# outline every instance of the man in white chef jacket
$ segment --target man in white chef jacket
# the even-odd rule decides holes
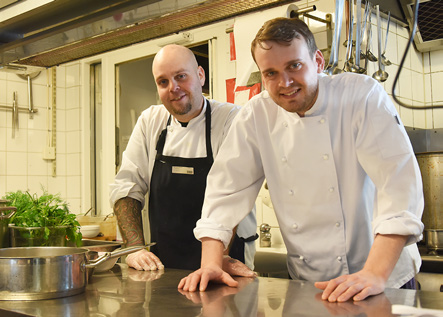
[[[200,266],[201,252],[201,243],[194,238],[193,229],[201,214],[207,175],[215,157],[239,108],[235,105],[206,99],[202,94],[202,87],[205,81],[205,74],[203,68],[199,66],[192,51],[185,47],[177,45],[168,45],[161,49],[155,56],[152,69],[158,92],[163,105],[151,106],[141,114],[133,131],[126,149],[123,154],[122,165],[111,187],[110,200],[116,214],[122,235],[127,246],[144,245],[142,222],[142,209],[145,202],[145,195],[149,193],[148,209],[151,241],[157,242],[149,251],[143,250],[129,255],[126,260],[127,265],[138,270],[155,270],[164,268],[196,269]],[[252,274],[249,269],[234,258],[253,268],[253,258],[255,253],[256,223],[254,211],[251,206],[252,210],[238,226],[230,247],[229,253],[232,257],[224,257],[227,269],[238,275],[243,273]]]
[[[368,296],[383,292],[386,287],[408,287],[422,263],[415,243],[421,239],[423,227],[421,217],[424,204],[420,171],[408,137],[393,104],[381,85],[366,75],[346,73],[330,77],[322,74],[325,63],[322,54],[317,48],[312,34],[304,22],[297,19],[278,18],[265,23],[252,43],[251,51],[260,71],[266,90],[249,101],[235,118],[226,140],[230,147],[222,147],[209,175],[202,215],[194,231],[196,237],[202,241],[202,267],[179,282],[179,288],[190,291],[205,290],[209,281],[213,280],[233,286],[238,285],[229,275],[220,269],[221,255],[229,242],[234,227],[248,212],[266,178],[274,208],[287,250],[289,274],[292,278],[316,282],[315,286],[323,290],[322,299],[331,301],[362,300]]]

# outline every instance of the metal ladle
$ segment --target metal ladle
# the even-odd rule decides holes
[[[366,57],[369,61],[374,62],[378,61],[377,60],[377,57],[371,52],[372,36],[372,9],[370,9],[369,13],[368,22],[368,26],[367,24],[368,29],[367,48],[366,53]],[[370,6],[371,6],[370,2],[369,5]]]
[[[384,49],[381,55],[381,60],[382,64],[386,66],[390,66],[392,64],[390,60],[386,58],[385,53],[386,53],[387,43],[388,35],[389,33],[390,17],[391,14],[390,11],[388,13],[387,26]]]
[[[335,20],[333,41],[331,47],[331,55],[329,63],[327,67],[323,72],[329,75],[337,74],[343,71],[337,67],[338,63],[338,58],[339,46],[340,36],[342,21],[343,14],[344,0],[336,0],[335,14],[336,22]]]
[[[362,38],[361,21],[361,0],[357,0],[356,3],[356,30],[355,51],[355,61],[353,70],[357,73],[364,73],[366,70],[362,67],[360,67],[360,55]]]
[[[370,12],[369,2],[367,1],[366,0],[365,6],[363,22],[363,25],[361,31],[361,42],[357,44],[358,49],[356,52],[356,57],[358,54],[361,60],[360,63],[364,60],[365,65],[361,67],[359,63],[359,73],[366,73],[368,64],[368,59],[366,55],[363,51],[364,46],[366,51],[368,45],[369,29],[367,26],[369,12]]]
[[[353,35],[353,0],[351,0],[347,3],[349,4],[348,9],[348,37],[347,42],[346,59],[344,65],[344,69],[348,72],[355,72],[354,62],[352,57]]]
[[[382,82],[386,81],[388,77],[388,73],[384,71],[382,67],[381,56],[381,31],[380,18],[380,14],[379,5],[376,5],[377,23],[378,52],[378,61],[379,69],[374,73],[372,77],[380,82]]]

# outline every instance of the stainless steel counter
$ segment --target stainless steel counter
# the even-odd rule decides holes
[[[320,300],[321,292],[314,287],[312,283],[284,279],[259,277],[254,279],[244,278],[237,278],[240,284],[239,289],[214,284],[205,292],[184,292],[177,289],[178,281],[188,274],[188,271],[167,269],[163,272],[141,272],[128,268],[123,264],[118,264],[110,271],[93,275],[84,293],[74,296],[57,299],[33,301],[0,301],[0,317],[15,316],[91,316],[95,317],[104,316],[159,316],[163,317],[174,316],[321,316],[391,316],[391,305],[396,304],[415,306],[419,303],[424,308],[443,309],[443,293],[419,291],[387,289],[384,293],[361,302],[331,303]]]

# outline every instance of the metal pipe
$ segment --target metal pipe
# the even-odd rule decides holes
[[[13,110],[13,106],[0,105],[0,110]],[[28,108],[20,107],[16,107],[17,111],[29,112],[29,109]],[[36,110],[33,111],[36,112]]]
[[[313,6],[302,9],[296,10],[298,11],[292,10],[289,15],[291,19],[292,18],[297,18],[301,15],[305,15],[310,12],[312,12],[316,10],[316,6],[314,4]]]

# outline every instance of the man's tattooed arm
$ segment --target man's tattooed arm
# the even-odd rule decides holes
[[[117,201],[114,206],[114,212],[117,217],[118,223],[124,242],[126,246],[142,245],[146,244],[144,242],[142,220],[142,207],[140,202],[132,198],[126,197]]]

